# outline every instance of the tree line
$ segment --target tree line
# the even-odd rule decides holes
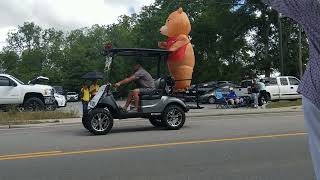
[[[16,31],[8,33],[7,44],[0,53],[0,71],[14,75],[26,82],[36,76],[40,75],[49,77],[51,85],[61,85],[70,90],[77,90],[84,81],[80,78],[85,72],[96,71],[103,72],[105,60],[101,53],[105,43],[111,42],[114,47],[157,48],[157,42],[165,40],[165,36],[160,35],[159,30],[170,13],[180,7],[189,15],[192,26],[191,38],[194,46],[196,61],[193,83],[197,83],[218,80],[231,80],[237,82],[243,79],[256,77],[260,75],[270,76],[274,72],[280,70],[280,59],[279,26],[278,13],[265,5],[259,0],[225,0],[220,2],[213,0],[188,0],[178,1],[156,0],[153,4],[143,7],[139,14],[125,15],[120,16],[117,23],[106,25],[95,25],[66,32],[52,28],[45,29],[32,22],[27,22],[17,27]],[[298,64],[298,34],[299,26],[288,18],[282,17],[281,21],[283,28],[283,39],[284,75],[291,75],[299,77]],[[134,61],[126,61],[120,58],[113,62],[109,81],[114,82],[127,76],[132,71],[130,65]],[[305,34],[303,34],[302,43],[302,56],[305,64],[308,59],[308,48]],[[150,72],[155,72],[155,62],[147,61],[144,65]]]

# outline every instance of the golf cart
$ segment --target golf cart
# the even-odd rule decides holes
[[[104,54],[106,57],[106,70],[108,75],[113,60],[118,56],[127,57],[152,58],[156,58],[158,62],[157,67],[157,79],[155,80],[156,90],[150,94],[140,96],[140,101],[139,103],[140,107],[138,112],[128,112],[121,110],[113,95],[112,89],[112,85],[108,83],[100,88],[98,92],[89,103],[87,112],[83,114],[82,122],[85,128],[95,135],[105,135],[113,128],[113,119],[143,118],[148,119],[153,126],[165,128],[169,130],[177,130],[183,127],[186,118],[185,113],[192,109],[197,109],[202,108],[198,105],[194,106],[187,105],[185,99],[189,97],[184,92],[177,93],[173,92],[175,81],[169,76],[160,77],[161,63],[166,67],[165,64],[169,51],[156,49],[144,49],[132,48],[128,49],[110,48],[106,48]]]

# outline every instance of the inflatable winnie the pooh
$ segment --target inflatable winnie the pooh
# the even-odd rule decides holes
[[[191,30],[191,25],[188,17],[181,7],[178,10],[170,14],[166,21],[166,24],[160,29],[160,33],[168,37],[165,42],[159,42],[159,47],[165,49],[169,50],[171,52],[168,58],[167,63],[169,71],[171,75],[176,82],[175,87],[175,91],[184,91],[190,86],[193,72],[193,69],[195,64],[195,60],[193,48],[189,38],[189,34]]]

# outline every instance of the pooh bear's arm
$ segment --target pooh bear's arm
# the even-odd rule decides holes
[[[167,47],[167,42],[159,42],[158,45],[158,47],[162,49],[166,49]]]
[[[189,38],[185,35],[179,35],[177,38],[177,40],[168,50],[172,52],[176,51],[180,48],[189,43],[190,43],[190,42]]]

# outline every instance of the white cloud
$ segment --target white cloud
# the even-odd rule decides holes
[[[125,14],[131,14],[140,10],[142,6],[149,5],[155,1],[153,0],[0,0],[0,48],[3,46],[8,30],[23,24],[23,22],[32,21],[45,28],[52,27],[63,30],[69,30],[91,25],[96,24],[110,24],[116,22],[119,16]]]

